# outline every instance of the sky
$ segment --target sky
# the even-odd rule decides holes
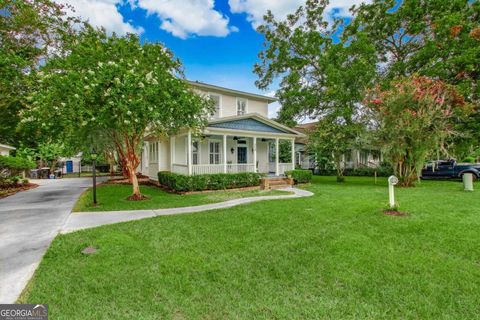
[[[276,89],[275,85],[264,92],[255,87],[256,75],[252,72],[253,66],[258,60],[257,55],[262,50],[263,36],[256,32],[255,28],[262,23],[262,16],[270,9],[276,17],[283,18],[304,3],[304,0],[54,0],[59,3],[69,4],[75,8],[75,15],[87,20],[94,26],[104,26],[108,32],[115,32],[119,34],[138,33],[142,41],[161,42],[172,51],[183,63],[186,77],[190,80],[195,80],[229,88],[266,95],[274,95]],[[349,17],[349,8],[366,0],[332,0],[326,13],[328,16]],[[269,115],[273,118],[280,107],[277,102],[269,107]]]

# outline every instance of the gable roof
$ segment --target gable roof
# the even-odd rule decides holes
[[[228,88],[214,85],[201,82],[197,81],[193,81],[187,80],[187,82],[194,86],[202,88],[208,90],[212,90],[224,92],[229,93],[236,96],[250,98],[267,102],[267,103],[271,103],[277,101],[277,99],[276,98],[258,94],[250,93],[238,90]]]
[[[247,131],[288,134],[301,137],[305,136],[303,134],[293,129],[283,125],[273,120],[267,118],[257,113],[251,113],[240,116],[233,116],[216,119],[209,122],[208,125],[209,128],[216,128],[236,130]]]

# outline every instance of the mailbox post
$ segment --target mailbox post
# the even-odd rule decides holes
[[[389,197],[389,205],[392,210],[395,206],[394,189],[394,187],[397,183],[398,184],[399,181],[397,177],[392,175],[388,179]]]

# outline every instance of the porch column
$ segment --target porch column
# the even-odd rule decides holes
[[[224,133],[223,138],[223,172],[226,173],[227,173],[227,137]]]
[[[175,138],[174,136],[170,138],[170,171],[173,172],[175,160],[175,151],[176,153],[175,146]]]
[[[256,137],[253,137],[253,158],[254,168],[254,172],[257,172],[257,152]]]
[[[160,164],[161,154],[160,147],[161,149],[161,144],[160,140],[156,142],[157,144],[157,171],[160,171]]]
[[[189,129],[187,137],[187,159],[188,175],[192,175],[192,141],[191,132]]]
[[[278,176],[279,176],[279,138],[275,138],[275,175]]]
[[[291,142],[291,156],[292,166],[292,170],[296,169],[295,168],[295,139],[292,139]]]

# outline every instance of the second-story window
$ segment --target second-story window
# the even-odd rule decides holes
[[[220,107],[221,109],[220,102],[220,95],[213,94],[209,94],[210,100],[211,98],[214,102],[214,108],[215,108],[212,114],[211,115],[212,118],[219,118],[220,116]]]
[[[245,99],[237,98],[237,115],[242,115],[246,114],[247,110],[247,100]]]

